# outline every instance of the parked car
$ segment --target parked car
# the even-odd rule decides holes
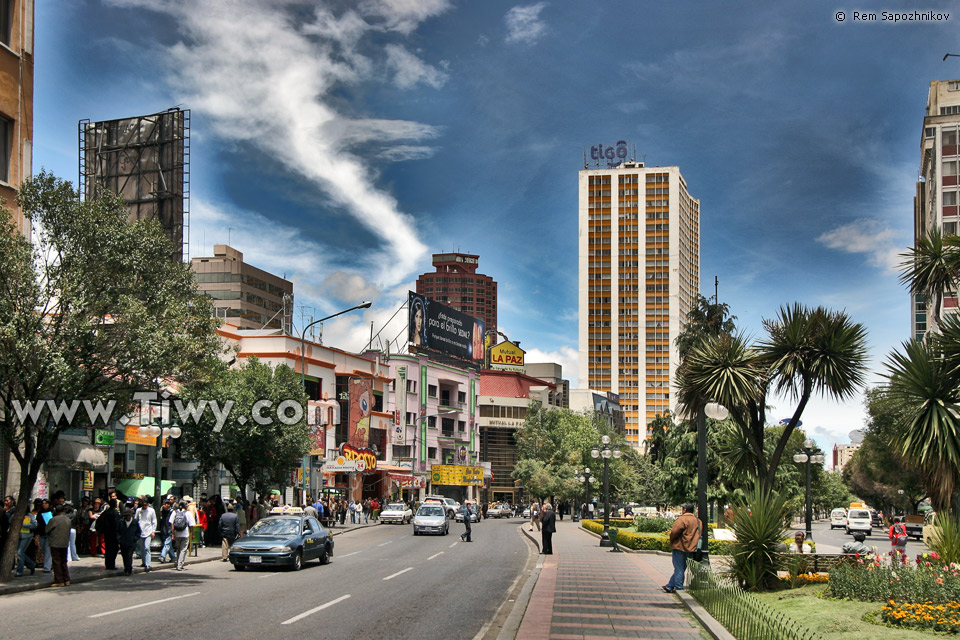
[[[843,508],[837,508],[832,510],[830,517],[830,526],[831,530],[835,528],[846,528],[847,520],[847,510]]]
[[[511,507],[502,503],[496,503],[488,507],[486,518],[495,518],[499,519],[505,517],[510,517],[513,512]]]
[[[529,519],[530,517],[530,507],[526,507],[523,511],[521,516],[525,519]]]
[[[904,518],[904,524],[906,529],[907,535],[914,538],[919,541],[923,539],[923,530],[926,519],[924,515],[906,515]]]
[[[443,504],[431,503],[425,503],[419,507],[413,519],[413,535],[415,536],[426,533],[435,533],[441,535],[447,535],[449,532],[449,524]]]
[[[413,513],[409,506],[404,503],[389,503],[379,514],[380,521],[384,523],[393,523],[406,524],[412,521],[413,517]]]
[[[260,520],[240,539],[230,548],[229,559],[236,570],[240,571],[253,566],[286,566],[295,571],[300,569],[309,560],[318,559],[322,565],[329,563],[334,550],[334,541],[332,536],[315,518],[304,516],[301,509],[290,509],[283,515],[268,516]]]
[[[856,531],[860,531],[865,532],[867,536],[872,535],[872,530],[873,526],[870,511],[864,508],[851,508],[847,514],[847,523],[845,527],[845,532],[849,535]]]

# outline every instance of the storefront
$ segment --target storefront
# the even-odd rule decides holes
[[[68,499],[77,502],[82,495],[93,495],[106,488],[108,465],[106,450],[97,448],[85,442],[61,438],[54,445],[44,466],[44,471],[47,487],[45,497],[50,497],[62,490]]]

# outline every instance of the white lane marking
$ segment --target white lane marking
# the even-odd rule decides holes
[[[441,551],[429,557],[428,556],[428,560],[431,560],[445,553]]]
[[[257,577],[260,579],[276,577],[276,576],[281,575],[278,573],[273,573],[269,574]]]
[[[347,557],[361,553],[360,551],[355,551],[338,557],[342,559]]]
[[[450,545],[449,544],[449,548],[451,548],[457,545],[459,543],[455,542]]]
[[[300,620],[306,617],[336,604],[351,597],[350,593],[336,599],[314,608],[287,620],[281,623],[283,625],[291,624]]]
[[[383,579],[384,581],[389,580],[400,575],[409,571],[413,570],[413,567],[409,567],[405,569],[384,578]]]
[[[392,541],[392,540],[388,541],[387,541],[376,546],[381,547],[387,545],[393,542]]]
[[[199,595],[202,592],[191,593],[167,598],[159,600],[155,600],[148,602],[123,608],[88,616],[88,618],[97,618],[148,606],[154,605],[178,599]]]

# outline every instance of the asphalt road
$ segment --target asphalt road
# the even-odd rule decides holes
[[[821,544],[836,548],[837,553],[842,545],[853,540],[852,536],[847,536],[842,528],[831,530],[828,521],[814,522],[812,526],[814,539],[818,546],[818,551],[821,551]],[[888,536],[888,528],[874,528],[872,535],[866,538],[865,543],[868,547],[875,547],[883,553],[889,552],[891,546]],[[930,551],[924,543],[913,538],[909,538],[905,549],[909,556]],[[798,527],[794,526],[794,530],[803,530],[803,524]]]
[[[473,638],[494,616],[534,550],[519,531],[520,520],[487,520],[473,526],[473,543],[460,542],[463,525],[452,525],[448,536],[412,536],[412,525],[382,525],[337,536],[333,562],[325,567],[310,561],[299,573],[280,570],[233,571],[230,564],[217,561],[195,565],[182,572],[165,570],[0,597],[1,637],[29,636],[33,640],[48,638],[132,638],[137,637],[258,639],[268,638],[423,639]]]

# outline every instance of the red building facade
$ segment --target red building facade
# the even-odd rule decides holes
[[[416,281],[416,292],[478,319],[483,320],[487,331],[497,331],[497,283],[489,276],[477,272],[479,259],[478,255],[458,253],[440,253],[433,255],[433,264],[436,272],[423,274]]]

